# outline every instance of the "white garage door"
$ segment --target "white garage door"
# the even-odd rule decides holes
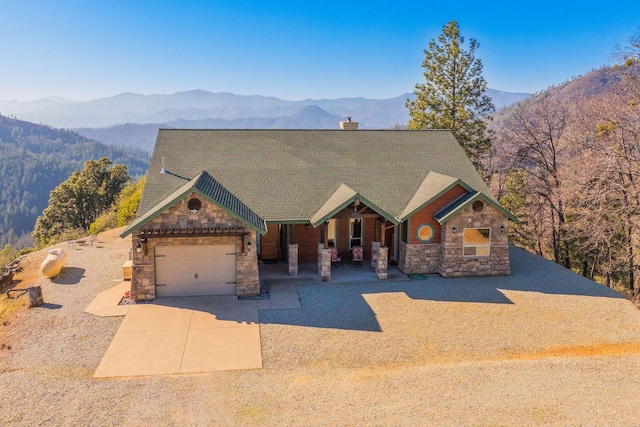
[[[222,245],[172,246],[160,246],[155,248],[156,264],[156,293],[158,297],[179,296],[226,295],[236,295],[236,265],[235,244],[226,244]]]

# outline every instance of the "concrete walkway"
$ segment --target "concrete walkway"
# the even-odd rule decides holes
[[[94,374],[94,378],[191,373],[261,368],[262,364],[258,309],[274,309],[301,308],[294,285],[278,285],[271,288],[271,300],[238,301],[237,297],[194,297],[158,298],[151,303],[127,306],[128,310],[122,323]],[[107,312],[114,313],[116,309],[105,308],[98,297],[91,305],[98,308],[98,314]],[[113,292],[106,291],[101,300],[107,300]]]

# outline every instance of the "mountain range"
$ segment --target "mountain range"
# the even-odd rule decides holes
[[[0,113],[35,122],[63,128],[70,128],[87,137],[115,146],[139,148],[151,152],[159,128],[298,129],[336,129],[340,120],[350,117],[359,122],[361,129],[386,129],[406,125],[409,116],[405,104],[406,99],[415,99],[411,92],[387,99],[347,98],[292,101],[257,95],[246,96],[229,93],[213,93],[202,90],[192,90],[168,95],[144,95],[132,93],[124,93],[107,98],[78,102],[56,97],[26,102],[18,101],[0,101]],[[528,97],[528,93],[512,93],[489,89],[487,93],[498,109]]]
[[[23,120],[64,128],[103,127],[126,123],[166,123],[181,119],[193,121],[211,119],[231,120],[244,119],[269,119],[273,122],[276,118],[297,116],[299,121],[306,107],[316,106],[328,113],[344,118],[350,116],[361,123],[363,128],[390,128],[397,124],[406,124],[408,116],[404,103],[409,98],[413,98],[413,93],[406,93],[394,98],[385,99],[349,98],[290,101],[282,99],[257,95],[246,96],[229,93],[213,93],[202,90],[193,90],[167,95],[146,95],[131,93],[124,93],[110,97],[87,101],[71,101],[63,98],[55,97],[31,101],[0,101],[0,114],[17,116]],[[527,97],[528,93],[511,93],[490,89],[486,92],[492,99],[497,109]]]

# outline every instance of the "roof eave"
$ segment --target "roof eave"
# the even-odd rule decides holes
[[[490,198],[482,192],[477,192],[477,194],[470,198],[466,201],[441,218],[438,218],[438,213],[447,208],[447,207],[442,208],[442,209],[434,214],[434,217],[439,224],[442,225],[448,221],[454,216],[458,214],[461,210],[465,208],[480,198],[481,198],[506,216],[510,220],[516,223],[519,223],[519,220],[512,214]],[[451,202],[455,204],[455,201]]]
[[[357,193],[346,200],[337,207],[319,219],[313,221],[310,219],[309,221],[314,228],[326,221],[345,208],[351,203],[357,199],[364,203],[367,206],[383,217],[391,222],[396,225],[399,224],[398,219],[380,208],[369,200],[358,193]]]
[[[402,214],[398,219],[402,222],[409,218],[448,192],[452,189],[457,185],[459,185],[469,192],[475,190],[460,179],[456,179],[456,180],[443,189],[435,195],[408,213]]]
[[[217,201],[213,199],[199,189],[192,186],[190,186],[174,197],[155,211],[148,211],[153,213],[147,217],[144,216],[136,220],[127,227],[120,235],[121,238],[125,238],[130,234],[136,231],[166,211],[166,209],[174,205],[181,200],[187,195],[193,192],[199,195],[222,209],[231,216],[247,225],[250,228],[263,235],[267,233],[266,225],[266,221],[259,217],[262,222],[262,226],[260,227],[253,224],[225,207]]]

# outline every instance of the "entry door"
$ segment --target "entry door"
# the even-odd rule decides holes
[[[261,256],[263,260],[272,260],[279,259],[280,257],[279,249],[280,245],[280,224],[267,224],[267,233],[261,237]]]
[[[236,276],[236,244],[220,244],[218,245],[167,246],[159,246],[155,248],[156,270],[156,293],[158,297],[179,296],[231,295],[237,295]]]

